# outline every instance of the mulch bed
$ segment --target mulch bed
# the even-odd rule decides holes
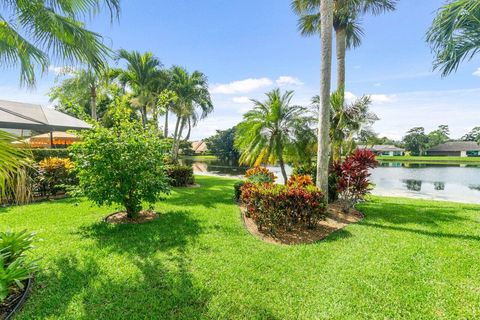
[[[159,215],[155,212],[148,210],[141,210],[137,218],[132,219],[132,218],[127,217],[127,212],[123,211],[113,213],[104,218],[103,221],[107,223],[118,224],[140,224],[149,222],[158,219]]]
[[[28,278],[28,280],[23,281],[24,288],[22,289],[15,287],[13,293],[8,296],[0,305],[0,320],[6,320],[11,318],[21,307],[25,301],[30,291],[31,284],[32,280]]]
[[[299,227],[295,227],[291,230],[276,230],[275,235],[272,234],[265,230],[259,230],[253,219],[246,217],[245,213],[246,211],[244,207],[241,207],[242,216],[246,229],[253,235],[268,243],[277,244],[306,244],[316,242],[326,238],[332,233],[342,228],[351,223],[355,223],[363,219],[364,215],[360,212],[354,209],[347,213],[344,212],[342,205],[338,202],[329,204],[327,211],[328,215],[326,219],[319,222],[315,228],[309,229]]]

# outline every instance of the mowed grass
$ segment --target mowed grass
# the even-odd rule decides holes
[[[335,233],[326,240],[311,245],[281,246],[264,243],[245,232],[238,208],[232,201],[232,186],[235,180],[210,177],[196,177],[202,188],[178,189],[155,207],[162,214],[160,220],[142,225],[107,225],[100,222],[101,218],[115,209],[93,207],[88,201],[72,199],[0,209],[0,228],[36,230],[43,241],[37,243],[33,256],[42,258],[40,262],[43,271],[37,274],[32,294],[16,319],[472,319],[480,317],[480,206],[406,199],[373,197],[371,201],[359,207],[367,215],[363,221]]]

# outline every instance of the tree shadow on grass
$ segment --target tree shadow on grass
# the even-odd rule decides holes
[[[167,214],[161,215],[159,219],[145,224],[129,225],[114,225],[101,222],[81,227],[78,232],[83,237],[94,240],[94,245],[49,262],[49,268],[40,274],[36,287],[32,295],[32,303],[21,316],[27,319],[33,317],[38,318],[51,317],[55,318],[114,319],[191,319],[200,318],[206,313],[211,294],[208,290],[198,285],[191,274],[188,247],[203,231],[197,220],[193,219],[191,215],[183,211],[172,211]],[[113,260],[114,265],[109,265],[109,260]]]

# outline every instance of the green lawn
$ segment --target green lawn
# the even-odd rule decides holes
[[[193,156],[181,156],[181,159],[198,160],[217,160],[217,157],[213,155],[195,155]]]
[[[433,164],[480,164],[480,157],[453,157],[431,156],[378,156],[377,159],[383,161],[406,162]]]
[[[163,214],[160,219],[149,224],[116,226],[100,223],[100,219],[115,208],[98,208],[87,202],[72,199],[0,209],[0,228],[36,230],[43,241],[37,243],[34,255],[41,258],[43,271],[37,275],[33,292],[24,308],[16,319],[331,319],[470,319],[480,318],[480,206],[452,203],[376,197],[360,207],[368,217],[361,222],[347,227],[324,241],[312,245],[280,246],[265,243],[253,237],[243,229],[238,208],[232,201],[232,186],[235,180],[209,177],[196,177],[201,187],[177,190],[156,208]]]

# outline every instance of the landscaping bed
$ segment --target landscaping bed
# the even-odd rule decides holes
[[[5,299],[0,305],[0,320],[8,320],[12,318],[15,313],[19,311],[22,306],[25,302],[31,289],[32,278],[22,281],[23,289],[16,287],[15,288],[12,294]]]
[[[127,216],[127,212],[123,211],[113,213],[107,216],[102,220],[105,222],[115,224],[140,224],[152,221],[158,219],[159,215],[157,213],[150,210],[141,210],[136,218],[131,218]]]
[[[363,213],[353,209],[348,212],[344,212],[342,204],[338,202],[327,205],[327,217],[323,220],[318,222],[314,228],[306,228],[294,226],[289,230],[278,230],[273,234],[264,230],[260,230],[254,220],[246,216],[246,208],[241,206],[242,218],[244,222],[246,229],[253,235],[268,243],[281,244],[306,244],[316,242],[324,239],[334,232],[345,227],[349,224],[359,222],[363,217]]]

